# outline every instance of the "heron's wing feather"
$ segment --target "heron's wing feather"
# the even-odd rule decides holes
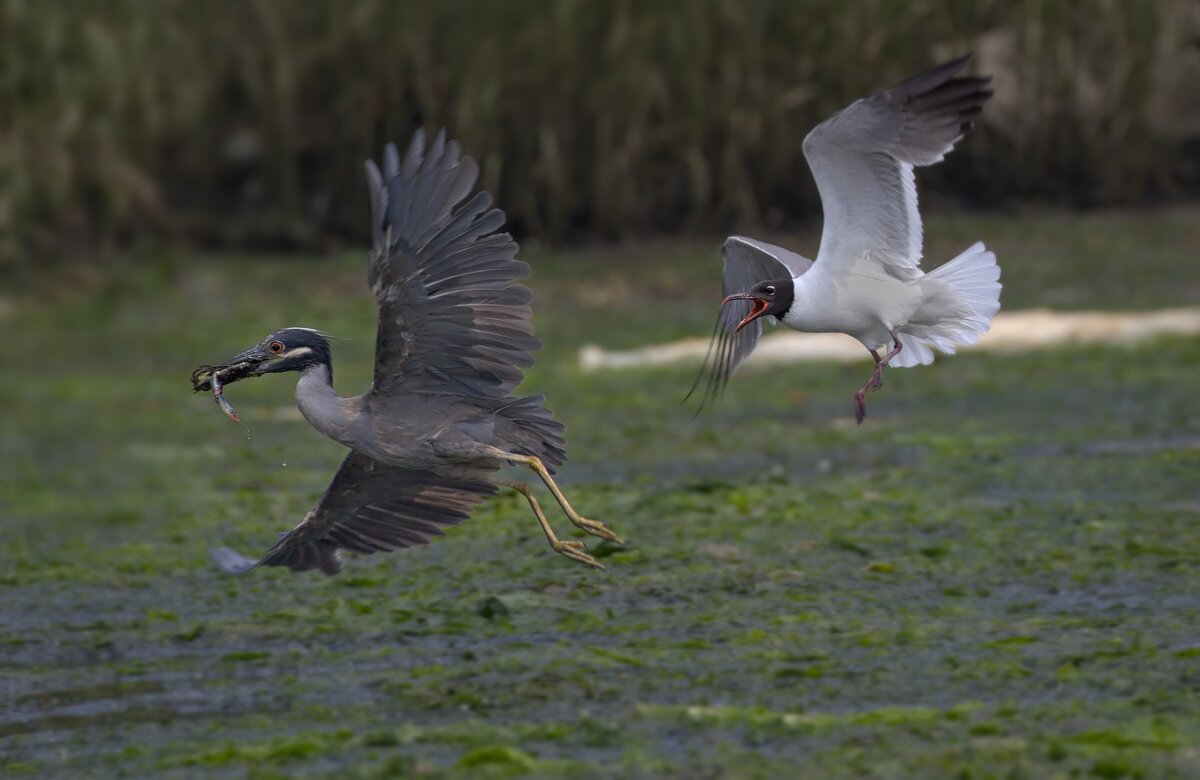
[[[784,248],[743,236],[731,236],[726,240],[723,250],[723,296],[745,291],[762,281],[799,277],[812,266],[813,261]],[[715,400],[738,365],[753,351],[762,332],[761,319],[750,323],[739,332],[735,331],[738,324],[753,309],[750,301],[731,301],[721,307],[714,330],[712,343],[692,391],[698,389],[704,377],[708,376],[701,402],[701,409],[710,400]]]
[[[285,566],[295,571],[318,569],[329,576],[341,570],[339,548],[366,554],[421,545],[442,534],[444,528],[466,519],[474,505],[496,491],[483,470],[475,477],[446,477],[427,470],[412,470],[383,464],[357,452],[351,452],[346,458],[320,501],[296,527],[283,535],[261,560],[255,561],[223,548],[212,553],[219,567],[230,573],[240,573],[256,566]]]
[[[824,214],[824,228],[817,261],[848,269],[866,259],[882,265],[888,272],[902,279],[915,278],[922,253],[922,228],[912,167],[938,163],[959,141],[992,93],[988,90],[989,78],[954,77],[970,59],[968,55],[901,82],[877,95],[857,101],[818,125],[806,138],[802,146],[820,193]]]
[[[479,166],[441,133],[427,146],[423,132],[418,132],[402,161],[395,146],[386,147],[382,170],[370,161],[366,165],[372,204],[372,242],[368,279],[379,303],[374,392],[387,395],[422,389],[498,397],[507,396],[519,383],[541,342],[533,335],[529,289],[512,283],[529,275],[529,266],[516,258],[518,244],[503,229],[505,217],[486,192],[474,192]]]

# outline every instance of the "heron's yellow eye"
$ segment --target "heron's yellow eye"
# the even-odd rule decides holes
[[[281,353],[285,348],[284,344],[280,341],[276,340],[271,342],[268,346],[270,351],[275,354]]]

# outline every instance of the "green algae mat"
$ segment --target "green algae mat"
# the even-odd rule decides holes
[[[719,407],[695,420],[680,402],[697,366],[585,373],[576,364],[583,343],[619,349],[709,333],[720,261],[714,246],[640,246],[568,253],[530,252],[538,329],[546,345],[522,389],[542,393],[569,429],[571,461],[560,474],[574,505],[623,534],[629,547],[591,546],[609,570],[595,573],[551,553],[523,499],[505,493],[428,548],[349,560],[339,578],[266,570],[229,578],[208,562],[211,545],[259,553],[315,503],[342,456],[295,412],[291,377],[264,377],[227,390],[247,426],[230,423],[207,395],[189,392],[190,369],[235,353],[274,328],[302,324],[335,333],[335,384],[348,395],[369,384],[375,316],[361,258],[155,256],[36,281],[0,306],[6,340],[0,394],[0,775],[40,777],[1142,777],[1196,776],[1200,758],[1200,339],[1167,338],[1130,346],[959,356],[923,369],[890,371],[863,427],[854,427],[850,397],[870,366],[808,364],[742,372]],[[1200,301],[1200,215],[1186,213],[943,219],[930,224],[932,266],[979,236],[998,251],[1007,308],[1116,309],[1182,305]]]

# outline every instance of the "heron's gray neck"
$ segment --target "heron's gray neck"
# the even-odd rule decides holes
[[[353,430],[359,416],[356,403],[338,395],[332,385],[330,368],[328,364],[317,364],[304,369],[300,373],[296,388],[296,396],[301,413],[315,429],[324,435],[347,446],[353,446]]]

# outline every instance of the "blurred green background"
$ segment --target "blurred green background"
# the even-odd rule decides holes
[[[854,97],[871,93],[937,61],[974,50],[974,71],[995,75],[997,93],[972,141],[922,177],[928,194],[979,207],[1045,202],[1073,206],[1136,205],[1195,196],[1200,189],[1200,11],[1191,0],[1055,2],[1051,0],[807,0],[617,2],[555,1],[345,2],[133,0],[1,0],[0,5],[0,255],[7,264],[33,263],[45,255],[95,256],[99,250],[162,238],[232,248],[315,249],[361,245],[365,215],[361,163],[388,140],[407,139],[416,126],[447,127],[483,165],[483,183],[507,210],[517,235],[555,241],[714,233],[736,227],[783,227],[818,219],[818,203],[798,143],[812,125]]]
[[[1200,301],[1200,7],[1193,2],[668,2],[350,3],[0,1],[0,470],[0,775],[36,777],[739,777],[1188,778],[1200,762],[1200,417],[1195,412],[1200,342],[1194,335],[1018,353],[966,353],[914,371],[891,371],[865,425],[854,427],[850,399],[868,365],[807,363],[740,372],[723,403],[695,421],[680,404],[696,364],[585,372],[578,359],[584,344],[622,350],[710,333],[725,230],[754,230],[811,256],[820,237],[820,208],[799,145],[811,125],[848,101],[966,49],[997,82],[982,123],[943,164],[918,173],[931,268],[980,239],[998,253],[1005,309],[1156,310]],[[591,546],[609,568],[601,575],[552,555],[522,500],[502,494],[430,547],[349,561],[337,579],[261,570],[236,579],[217,574],[207,556],[215,544],[257,553],[316,502],[343,453],[299,418],[287,376],[240,383],[227,391],[246,423],[235,426],[187,382],[193,366],[231,356],[280,326],[311,325],[333,333],[338,390],[359,393],[370,383],[376,307],[365,282],[366,200],[361,161],[419,126],[448,128],[478,160],[533,269],[535,325],[545,344],[521,389],[542,394],[568,428],[571,458],[559,475],[574,505],[623,534],[629,547]]]

